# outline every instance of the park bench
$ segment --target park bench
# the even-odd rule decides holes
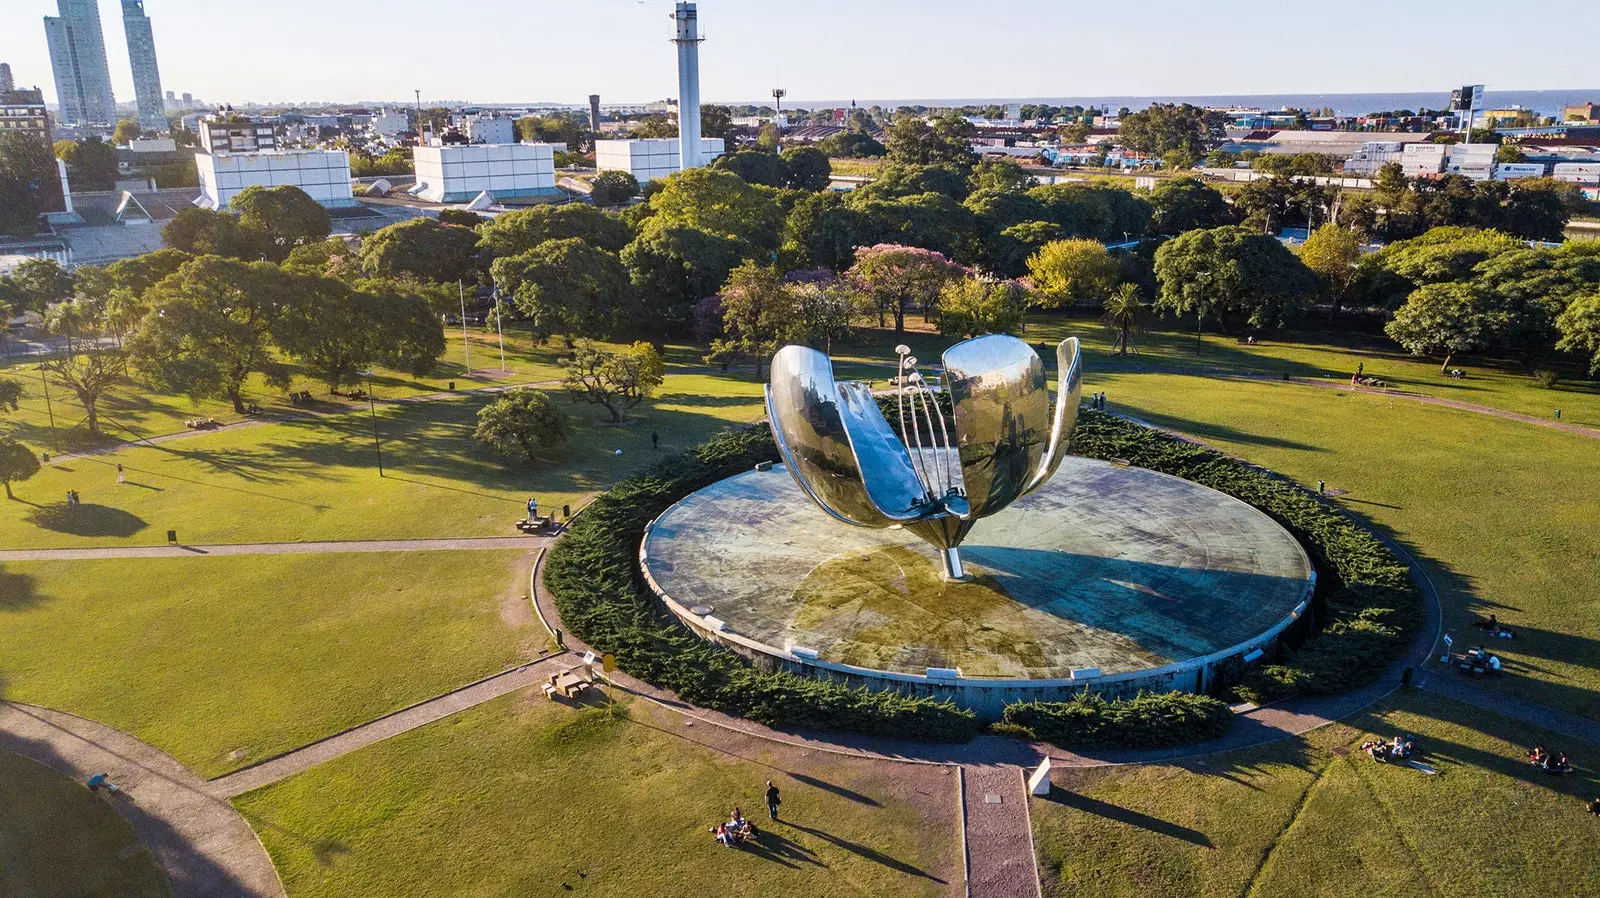
[[[516,522],[516,528],[525,533],[533,533],[554,527],[554,516],[537,516]]]

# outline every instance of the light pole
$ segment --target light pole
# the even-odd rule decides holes
[[[499,342],[501,366],[501,373],[506,372],[507,368],[506,364],[503,331],[503,302],[496,282],[493,289],[495,301],[495,312],[497,332]]]
[[[466,376],[470,376],[471,371],[470,358],[470,346],[468,338],[467,324],[464,301],[464,288],[462,281],[458,279],[458,292],[460,304],[460,309],[466,371]]]
[[[371,419],[377,459],[378,471],[381,478],[385,476],[381,451],[381,441],[379,435],[378,423],[375,414],[375,397],[371,369],[361,372],[367,382],[367,392],[369,400],[369,414]]]
[[[1195,309],[1197,321],[1196,342],[1196,352],[1197,358],[1201,352],[1202,344],[1203,314],[1203,307],[1202,303],[1197,303]],[[1201,282],[1203,290],[1208,290],[1212,274],[1209,270],[1197,273],[1196,278]]]
[[[51,431],[51,444],[53,449],[59,450],[59,445],[56,433],[56,427],[53,414],[53,406],[51,402],[46,374],[46,364],[37,365],[47,405],[47,410]]]

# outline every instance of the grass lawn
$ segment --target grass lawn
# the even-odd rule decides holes
[[[210,777],[285,751],[532,658],[547,638],[526,607],[528,553],[475,551],[32,562],[8,563],[0,571],[0,675],[8,697],[81,715],[134,734]]]
[[[767,896],[954,895],[960,893],[960,847],[956,818],[956,780],[946,769],[870,763],[816,753],[775,755],[782,747],[739,740],[713,748],[691,741],[729,738],[714,728],[686,728],[678,716],[635,701],[624,715],[600,709],[573,710],[526,689],[328,763],[234,800],[266,844],[291,896],[551,896],[575,893],[621,898],[674,895]],[[764,838],[757,849],[723,849],[706,832],[736,804],[761,823]],[[767,825],[760,795],[767,778],[783,789],[785,822]]]
[[[123,898],[157,898],[171,894],[167,880],[148,851],[143,848],[130,824],[105,801],[80,784],[32,760],[0,750],[0,895],[34,898],[79,898],[83,896],[114,895]]]
[[[1366,713],[1296,739],[1179,764],[1057,771],[1053,793],[1031,807],[1046,895],[1276,897],[1371,895],[1575,895],[1600,893],[1600,873],[1590,861],[1600,846],[1600,831],[1584,804],[1597,793],[1593,772],[1554,779],[1525,763],[1528,745],[1561,746],[1550,735],[1427,693],[1407,692]],[[1380,765],[1358,749],[1362,739],[1415,733],[1423,762],[1439,770],[1433,777],[1403,765]],[[1577,746],[1566,746],[1581,765],[1588,761]]]
[[[681,374],[669,376],[654,400],[633,410],[637,421],[624,427],[606,424],[600,407],[569,403],[562,392],[555,398],[572,413],[576,427],[566,447],[552,453],[550,464],[536,469],[502,460],[471,438],[478,410],[491,399],[481,396],[379,407],[377,416],[387,477],[377,476],[372,419],[363,411],[204,434],[163,444],[131,446],[114,453],[55,462],[30,480],[13,486],[20,501],[0,503],[0,545],[15,547],[164,544],[166,529],[176,529],[185,543],[515,535],[511,523],[524,516],[528,495],[536,495],[545,509],[577,504],[653,458],[650,434],[659,433],[662,453],[697,444],[716,431],[761,417],[760,387],[746,375]],[[79,491],[83,506],[69,513],[63,499],[70,488]],[[115,484],[115,465],[124,464],[130,483]]]

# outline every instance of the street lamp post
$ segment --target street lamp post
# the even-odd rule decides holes
[[[470,355],[470,346],[468,338],[467,324],[464,301],[464,287],[462,281],[458,280],[458,293],[460,304],[460,309],[466,371],[466,375],[470,377],[471,372]]]
[[[375,414],[375,397],[372,379],[372,372],[370,369],[362,372],[367,382],[367,392],[369,400],[369,414],[371,419],[377,459],[378,471],[381,478],[385,476],[382,458],[381,442],[379,434],[378,424]]]
[[[48,383],[46,375],[46,366],[42,364],[37,367],[39,373],[47,406],[47,410],[51,431],[51,444],[53,449],[59,450],[59,443],[57,437],[56,426],[53,414],[53,407],[48,388]]]
[[[493,289],[493,293],[495,300],[495,315],[500,352],[501,368],[502,374],[507,370],[505,354],[503,331],[503,304],[496,280]]]

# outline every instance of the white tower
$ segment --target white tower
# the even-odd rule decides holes
[[[680,136],[680,168],[685,170],[702,166],[700,98],[698,63],[698,45],[701,40],[698,33],[697,8],[695,2],[678,2],[673,16],[676,26],[674,41],[678,48],[679,87],[678,112]]]

